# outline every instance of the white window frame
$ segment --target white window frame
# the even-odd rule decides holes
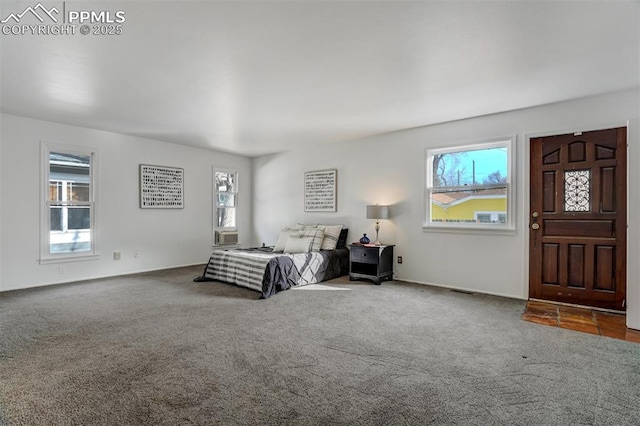
[[[425,149],[425,161],[426,169],[424,199],[425,212],[424,217],[423,230],[428,231],[453,232],[485,233],[496,234],[503,233],[514,234],[516,229],[515,210],[516,197],[515,186],[515,136],[508,136],[448,147],[429,149]],[[506,223],[479,223],[457,222],[437,222],[431,221],[431,195],[434,189],[433,184],[433,159],[435,155],[495,148],[507,148],[507,180],[505,184],[507,193]],[[482,184],[457,187],[447,187],[452,189],[467,190],[486,187]]]
[[[98,150],[94,148],[68,145],[41,141],[41,168],[40,191],[40,254],[39,263],[41,264],[88,260],[94,260],[99,258],[98,251],[97,213],[98,209],[97,193],[98,159]],[[49,193],[50,177],[50,152],[56,152],[74,155],[82,155],[89,156],[91,160],[89,179],[90,179],[90,199],[87,204],[90,210],[90,247],[89,251],[61,253],[51,253],[50,249],[51,235],[51,222]]]
[[[214,246],[218,246],[216,239],[216,232],[239,232],[238,228],[239,214],[239,195],[240,181],[239,172],[235,169],[215,167],[213,169],[212,181],[213,191],[213,209],[212,216],[213,230],[212,237]],[[216,186],[216,173],[234,173],[236,178],[235,186],[235,190],[231,192],[235,197],[235,220],[236,226],[232,227],[219,227],[217,224],[218,220],[217,213],[218,208],[217,203],[219,193]],[[229,247],[230,245],[226,244],[219,246]],[[231,246],[239,245],[239,241],[238,244],[232,244]]]

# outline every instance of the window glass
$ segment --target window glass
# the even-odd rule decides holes
[[[490,214],[482,213],[477,215],[477,220],[478,222],[487,223],[491,223],[491,216]]]
[[[90,201],[90,188],[89,184],[83,183],[77,183],[69,182],[68,189],[68,199],[75,201],[86,201],[86,202]]]
[[[237,233],[238,195],[238,174],[236,171],[214,170],[214,186],[215,190],[214,197],[214,203],[215,217],[213,218],[214,232],[214,244],[224,244],[219,238],[221,234]]]
[[[236,195],[234,194],[219,193],[217,197],[218,201],[217,206],[220,207],[234,207],[235,205],[235,199]]]
[[[235,172],[215,172],[215,183],[217,192],[235,192]]]
[[[222,228],[236,227],[236,208],[217,208],[217,227]]]
[[[62,222],[62,208],[58,207],[51,207],[50,210],[50,227],[51,231],[62,231],[63,227]]]
[[[89,230],[91,221],[90,220],[90,209],[87,207],[72,207],[68,209],[68,229],[73,230]]]
[[[62,182],[50,181],[49,186],[49,200],[52,201],[58,201],[62,199],[61,192],[61,190]]]
[[[433,155],[433,187],[455,187],[473,185],[481,185],[501,183],[506,183],[508,179],[507,147],[496,147],[484,149],[463,150]]]
[[[511,228],[513,221],[510,216],[512,191],[510,173],[511,139],[468,146],[431,150],[427,150],[427,178],[426,187],[427,211],[425,227],[444,228],[465,228],[470,229],[484,227]]]

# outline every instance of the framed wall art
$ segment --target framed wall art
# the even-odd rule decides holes
[[[184,169],[170,167],[140,164],[139,168],[140,184],[140,208],[184,208]]]
[[[337,169],[328,169],[315,171],[305,172],[304,177],[304,206],[305,212],[333,212],[337,211]]]

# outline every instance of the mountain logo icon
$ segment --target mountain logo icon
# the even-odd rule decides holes
[[[18,14],[12,13],[5,18],[0,23],[4,24],[13,19],[17,24],[29,13],[34,16],[43,24],[45,20],[44,17],[50,18],[54,23],[58,23],[58,19],[53,15],[59,13],[58,9],[54,7],[48,9],[41,4],[43,3],[38,3],[35,7],[29,6],[22,12]]]

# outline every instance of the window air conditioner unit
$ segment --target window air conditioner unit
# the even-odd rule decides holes
[[[220,232],[216,231],[215,234],[216,245],[230,245],[238,243],[238,231],[226,231]]]

